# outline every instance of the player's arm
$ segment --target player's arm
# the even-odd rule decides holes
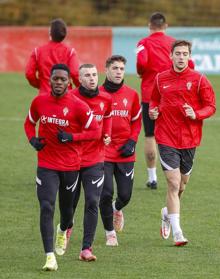
[[[30,57],[27,63],[25,70],[25,74],[26,78],[31,86],[32,86],[39,89],[40,85],[40,82],[37,76],[37,58],[36,60],[37,54],[37,49],[35,48]]]
[[[123,157],[129,157],[134,155],[135,151],[136,144],[141,130],[141,108],[139,102],[138,94],[136,94],[133,102],[131,114],[131,121],[130,123],[131,131],[129,139],[119,148],[120,155]]]
[[[104,115],[103,122],[102,136],[103,138],[104,144],[106,145],[110,144],[111,140],[112,123],[112,100],[110,100],[108,104],[108,107]]]
[[[201,120],[209,117],[215,113],[216,109],[216,105],[215,94],[213,89],[210,83],[206,77],[204,76],[202,76],[200,85],[199,89],[199,93],[202,101],[202,108],[198,110],[195,110],[195,113],[196,119]]]
[[[30,144],[38,151],[42,150],[46,144],[45,142],[45,138],[36,136],[36,124],[39,119],[38,113],[36,109],[36,99],[34,99],[34,101],[32,103],[25,121],[24,126],[25,133],[28,139]]]
[[[158,118],[159,112],[159,107],[161,95],[160,96],[159,83],[159,74],[158,74],[155,79],[152,93],[149,105],[149,116],[152,120],[156,120]]]
[[[137,142],[139,134],[140,134],[141,128],[141,114],[142,110],[139,102],[139,98],[137,92],[135,95],[134,101],[132,106],[131,117],[131,121],[130,126],[131,124],[131,130],[130,139],[135,140],[133,141]]]
[[[72,48],[71,50],[69,62],[70,74],[73,82],[76,88],[77,87],[80,85],[79,80],[79,61],[76,53],[74,49]]]
[[[81,141],[85,141],[96,140],[101,138],[101,134],[102,132],[93,114],[88,105],[83,102],[80,101],[77,107],[76,108],[75,114],[78,116],[78,120],[81,125],[82,128],[80,133],[73,133],[67,132],[64,130],[59,129],[57,134],[58,140],[62,143]]]
[[[146,50],[144,43],[143,45],[143,41],[140,41],[137,46],[136,53],[137,57],[136,58],[136,67],[137,73],[141,76],[143,75],[146,70],[147,66],[148,59],[148,55],[147,48]]]

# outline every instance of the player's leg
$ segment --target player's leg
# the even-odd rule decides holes
[[[133,185],[134,171],[134,162],[128,162],[124,163],[118,163],[116,164],[115,173],[115,178],[117,186],[117,196],[116,200],[113,204],[114,219],[113,222],[115,230],[119,232],[123,230],[124,224],[124,218],[122,210],[129,202],[132,194]]]
[[[113,177],[115,165],[115,163],[108,162],[104,162],[104,182],[102,192],[101,194],[99,208],[100,206],[100,212],[105,231],[106,235],[106,245],[109,246],[117,246],[118,244],[116,233],[113,226],[113,211],[112,204],[114,192],[113,183]]]
[[[65,253],[67,246],[67,237],[66,233],[68,228],[72,222],[73,218],[73,204],[76,192],[77,192],[77,188],[79,176],[79,172],[77,171],[62,171],[64,172],[59,172],[60,178],[59,197],[60,219],[60,224],[58,224],[57,229],[56,241],[55,246],[55,250],[58,255],[62,255]]]
[[[100,197],[102,191],[104,180],[104,163],[99,163],[93,166],[81,169],[82,183],[84,190],[85,203],[84,208],[84,223],[83,221],[84,228],[82,245],[82,249],[79,258],[85,261],[91,261],[96,260],[96,256],[92,255],[92,246],[94,239],[97,225],[98,217],[98,212]]]
[[[160,159],[161,163],[167,182],[167,199],[166,197],[167,209],[163,208],[161,212],[162,214],[162,219],[161,234],[164,239],[167,239],[169,236],[170,228],[169,226],[171,225],[174,241],[176,246],[186,245],[188,241],[183,237],[182,230],[180,226],[180,200],[179,195],[181,183],[181,175],[180,168],[181,154],[180,150],[159,144],[158,149],[159,147]],[[168,213],[168,218],[166,217]]]
[[[69,224],[66,232],[67,244],[67,246],[70,240],[70,238],[74,229],[74,217],[77,206],[80,198],[81,186],[81,176],[79,172],[79,177],[76,189],[74,191],[75,195],[74,193],[73,208],[73,218],[71,223]]]
[[[46,256],[46,263],[43,268],[45,270],[57,270],[58,267],[54,253],[53,240],[54,233],[53,220],[55,208],[56,195],[59,187],[60,182],[58,172],[51,170],[38,167],[36,180],[37,186],[37,194],[40,205],[40,229],[43,243]]]
[[[149,104],[147,103],[142,103],[142,110],[143,124],[145,135],[144,145],[144,149],[145,159],[147,167],[148,180],[146,184],[149,188],[153,189],[157,189],[157,176],[156,172],[157,156],[157,147],[154,135],[154,131],[155,121],[150,119],[148,114],[149,110]]]

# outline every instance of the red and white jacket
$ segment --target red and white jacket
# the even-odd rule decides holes
[[[95,139],[99,139],[101,136],[100,130],[96,121],[88,105],[68,92],[63,97],[57,98],[51,95],[39,95],[34,98],[24,125],[26,134],[28,139],[29,140],[36,135],[36,125],[39,120],[38,136],[45,138],[45,142],[46,144],[42,150],[38,152],[38,166],[45,168],[63,171],[71,171],[80,169],[81,141]],[[57,137],[59,129],[63,130],[73,135],[73,142],[64,143],[60,143]]]
[[[137,142],[138,138],[141,128],[141,108],[139,102],[139,97],[137,92],[133,89],[125,85],[123,85],[119,90],[113,93],[108,93],[102,85],[99,90],[106,92],[112,96],[112,124],[111,143],[105,147],[105,161],[114,162],[131,162],[135,161],[135,154],[129,157],[123,158],[120,154],[119,148],[123,145],[130,139],[131,139]]]
[[[214,114],[216,109],[215,100],[215,95],[212,86],[205,76],[187,67],[183,72],[178,73],[172,68],[157,75],[155,81],[150,103],[150,109],[157,107],[159,108],[159,115],[155,125],[155,138],[158,144],[162,144],[179,149],[192,148],[198,146],[200,143],[202,135],[202,131],[203,119],[207,118]],[[191,105],[196,115],[196,119],[193,120],[186,116],[183,106],[185,104]]]
[[[53,65],[60,63],[65,64],[69,67],[70,71],[70,75],[76,87],[79,86],[78,75],[79,62],[74,48],[69,48],[65,43],[49,41],[47,44],[35,48],[32,53],[27,63],[25,71],[25,75],[30,84],[34,87],[39,89],[39,94],[48,94],[50,91],[50,86],[49,82],[50,78],[50,72]]]
[[[99,140],[94,140],[83,142],[81,143],[82,147],[81,162],[81,167],[86,167],[91,166],[104,161],[104,145],[103,138],[105,134],[111,137],[112,121],[111,113],[112,109],[112,99],[110,95],[104,92],[99,91],[98,95],[91,98],[80,95],[79,89],[75,89],[71,91],[71,95],[72,94],[80,99],[84,102],[88,104],[98,124],[100,131],[102,135]]]

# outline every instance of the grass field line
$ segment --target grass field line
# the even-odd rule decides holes
[[[24,122],[25,120],[25,118],[13,117],[0,117],[0,121],[5,122],[9,121],[10,122]],[[214,117],[206,119],[206,121],[220,121],[220,117]]]

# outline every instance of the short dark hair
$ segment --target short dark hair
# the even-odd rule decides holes
[[[57,19],[52,20],[50,26],[50,33],[52,40],[56,42],[60,42],[63,41],[66,36],[67,32],[67,28],[66,24],[61,18],[57,18]]]
[[[52,75],[54,70],[63,70],[67,72],[68,74],[69,75],[70,75],[70,71],[69,67],[65,64],[54,64],[51,69],[50,74],[51,75]]]
[[[174,41],[171,47],[171,53],[173,53],[173,52],[175,48],[175,47],[180,46],[188,46],[189,52],[191,54],[192,43],[186,40],[178,40]]]
[[[123,62],[125,65],[127,61],[126,58],[121,55],[113,55],[106,60],[106,65],[105,63],[106,68],[107,68],[116,61],[121,62]]]
[[[80,65],[79,70],[81,70],[83,68],[94,68],[95,66],[95,68],[97,67],[93,64],[89,63],[85,63],[85,64]]]
[[[166,19],[164,15],[160,12],[157,12],[153,13],[150,17],[150,18],[149,22],[151,27],[153,28],[160,29],[164,27],[166,23]]]

